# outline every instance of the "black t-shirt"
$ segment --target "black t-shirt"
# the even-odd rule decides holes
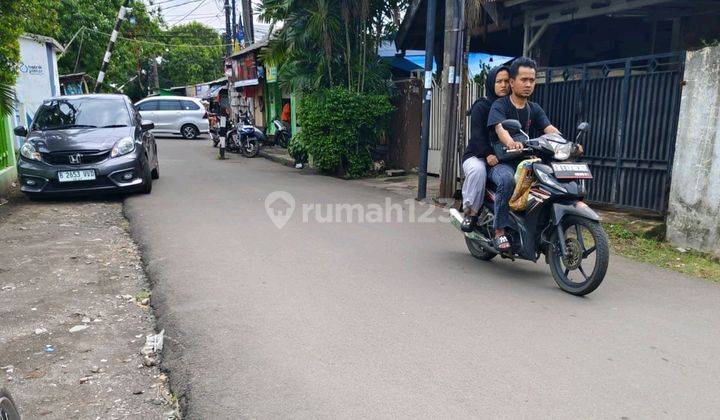
[[[490,142],[493,144],[499,143],[499,139],[495,131],[495,126],[505,120],[510,119],[514,119],[519,121],[525,133],[531,135],[531,128],[535,128],[541,132],[551,124],[545,112],[538,104],[528,101],[523,109],[516,108],[512,103],[509,96],[497,99],[492,105],[488,117],[488,125],[490,137]]]

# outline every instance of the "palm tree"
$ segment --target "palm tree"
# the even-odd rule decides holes
[[[13,87],[4,83],[0,83],[0,117],[3,117],[7,115],[11,114],[14,109],[15,93]]]

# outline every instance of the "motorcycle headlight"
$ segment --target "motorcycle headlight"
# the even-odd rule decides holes
[[[551,145],[555,154],[554,155],[554,159],[559,160],[565,160],[569,158],[572,151],[572,144],[568,142],[569,143],[563,143],[549,142]]]
[[[135,143],[132,137],[127,137],[118,141],[113,148],[111,152],[111,157],[115,157],[125,155],[132,152],[135,148]]]
[[[34,160],[41,161],[42,159],[40,153],[36,149],[33,144],[29,142],[25,142],[20,149],[20,154],[25,158],[30,160]]]

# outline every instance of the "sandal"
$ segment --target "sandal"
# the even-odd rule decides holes
[[[509,251],[511,247],[510,246],[509,238],[505,235],[501,235],[493,239],[493,244],[494,246],[498,251],[502,253],[502,252]]]
[[[460,227],[463,232],[469,232],[467,233],[474,231],[475,228],[477,223],[478,217],[477,215],[473,216],[465,215]]]

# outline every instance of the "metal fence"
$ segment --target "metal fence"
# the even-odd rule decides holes
[[[591,126],[590,134],[582,141],[586,151],[585,159],[593,170],[594,178],[589,184],[589,200],[598,202],[661,213],[666,212],[679,111],[681,87],[684,65],[684,53],[673,53],[599,62],[558,68],[543,68],[538,70],[538,84],[532,99],[543,107],[551,120],[566,136],[574,138],[577,124],[587,120]]]

